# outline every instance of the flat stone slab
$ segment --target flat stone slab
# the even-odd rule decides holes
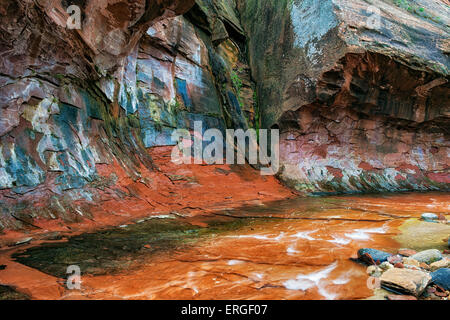
[[[443,241],[448,238],[450,234],[450,224],[430,223],[423,221],[414,219],[410,219],[403,224],[400,228],[401,233],[395,237],[395,240],[399,242],[402,247],[420,251],[431,249],[446,250],[450,245]]]
[[[424,272],[408,269],[402,269],[395,268],[386,271],[380,278],[381,282],[381,286],[386,289],[393,291],[397,293],[403,293],[416,296],[417,297],[421,295],[432,279],[430,275]]]

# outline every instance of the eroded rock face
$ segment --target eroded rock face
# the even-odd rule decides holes
[[[91,215],[89,207],[103,200],[105,195],[121,198],[130,195],[127,190],[129,179],[149,185],[142,175],[143,171],[156,169],[147,148],[172,145],[171,135],[175,128],[194,129],[194,121],[202,121],[204,129],[234,127],[247,128],[256,124],[253,100],[253,85],[244,53],[245,39],[233,1],[221,2],[202,2],[170,0],[146,1],[7,1],[0,3],[0,48],[0,229],[32,227],[34,218],[57,219],[72,222]],[[67,28],[68,14],[65,9],[74,4],[81,8],[81,30]],[[127,179],[111,172],[118,164],[126,171]]]
[[[32,217],[54,218],[80,215],[72,204],[77,201],[94,203],[105,186],[115,186],[124,182],[115,175],[105,176],[97,169],[119,164],[133,181],[140,181],[142,168],[154,169],[147,148],[172,145],[171,135],[175,127],[192,130],[195,121],[202,121],[204,128],[280,128],[282,132],[281,149],[282,171],[279,176],[293,188],[310,192],[343,192],[421,190],[447,190],[449,185],[449,140],[448,135],[449,99],[448,16],[441,13],[449,9],[439,1],[416,1],[424,11],[410,12],[387,1],[377,1],[376,7],[380,9],[381,28],[366,25],[371,14],[364,0],[293,1],[215,0],[180,1],[78,0],[3,0],[0,7],[0,228],[13,228],[32,223]],[[69,5],[77,5],[81,11],[81,29],[68,29]],[[44,214],[35,207],[44,205],[52,209]]]
[[[313,192],[344,192],[422,190],[449,190],[449,138],[447,129],[449,120],[449,99],[448,14],[449,7],[441,1],[418,1],[409,11],[389,1],[377,1],[371,8],[366,1],[299,1],[276,1],[278,2],[240,1],[240,8],[243,24],[249,36],[249,48],[252,68],[257,83],[263,127],[276,127],[282,130],[281,155],[282,171],[279,177],[298,190]],[[270,24],[270,28],[259,27]]]

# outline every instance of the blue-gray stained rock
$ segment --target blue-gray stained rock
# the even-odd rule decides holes
[[[448,268],[443,268],[431,273],[432,278],[432,282],[440,286],[446,290],[450,290],[450,269]]]
[[[372,264],[372,261],[365,254],[369,254],[372,258],[374,262],[380,261],[378,262],[382,263],[385,262],[392,254],[378,250],[369,248],[363,248],[358,251],[358,258],[362,261],[368,264]]]
[[[434,262],[439,261],[443,258],[441,253],[439,250],[435,249],[432,249],[428,250],[422,251],[412,256],[411,257],[411,258],[423,263],[430,264]]]
[[[424,221],[430,222],[434,222],[438,220],[439,216],[433,213],[423,213],[425,214],[421,214],[423,215],[421,216]]]

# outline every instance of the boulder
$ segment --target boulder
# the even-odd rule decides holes
[[[386,271],[381,277],[381,286],[386,289],[398,293],[403,293],[413,295],[417,297],[421,295],[430,282],[431,280],[431,276],[425,272],[407,269],[400,269],[396,268]]]
[[[431,273],[432,281],[434,284],[438,285],[444,289],[446,290],[450,290],[450,268],[443,268]]]
[[[428,250],[422,251],[412,256],[411,257],[411,258],[423,263],[432,264],[432,263],[440,260],[443,258],[441,253],[439,250],[435,249],[432,249]]]
[[[386,262],[389,257],[393,255],[392,254],[378,250],[374,249],[367,248],[363,248],[358,251],[358,258],[363,262],[368,264],[372,264],[379,261],[381,263]],[[368,256],[369,254],[372,259],[373,259],[373,262],[372,261]]]

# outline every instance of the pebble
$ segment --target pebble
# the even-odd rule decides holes
[[[428,271],[431,270],[430,266],[428,264],[424,263],[420,263],[420,268],[421,268]]]
[[[407,257],[409,257],[417,253],[417,251],[409,249],[400,249],[398,253],[400,255]]]
[[[32,241],[34,239],[31,237],[27,237],[29,238],[25,238],[20,240],[15,243],[15,245],[21,245],[26,244]]]
[[[394,267],[391,263],[387,262],[383,262],[379,267],[384,271],[386,271],[390,269],[393,269]]]
[[[401,263],[403,261],[403,257],[399,255],[395,255],[393,256],[387,258],[389,259],[387,259],[389,263],[395,265],[397,263]]]
[[[379,277],[382,275],[382,271],[379,267],[372,265],[373,266],[369,266],[366,271],[369,276],[378,278]]]
[[[403,257],[403,262],[402,262],[404,266],[409,266],[420,267],[420,262],[416,260],[411,257],[405,257],[404,259]]]
[[[433,272],[439,269],[446,268],[450,268],[450,260],[449,258],[445,258],[441,260],[433,263],[430,266],[431,271],[433,271]]]

